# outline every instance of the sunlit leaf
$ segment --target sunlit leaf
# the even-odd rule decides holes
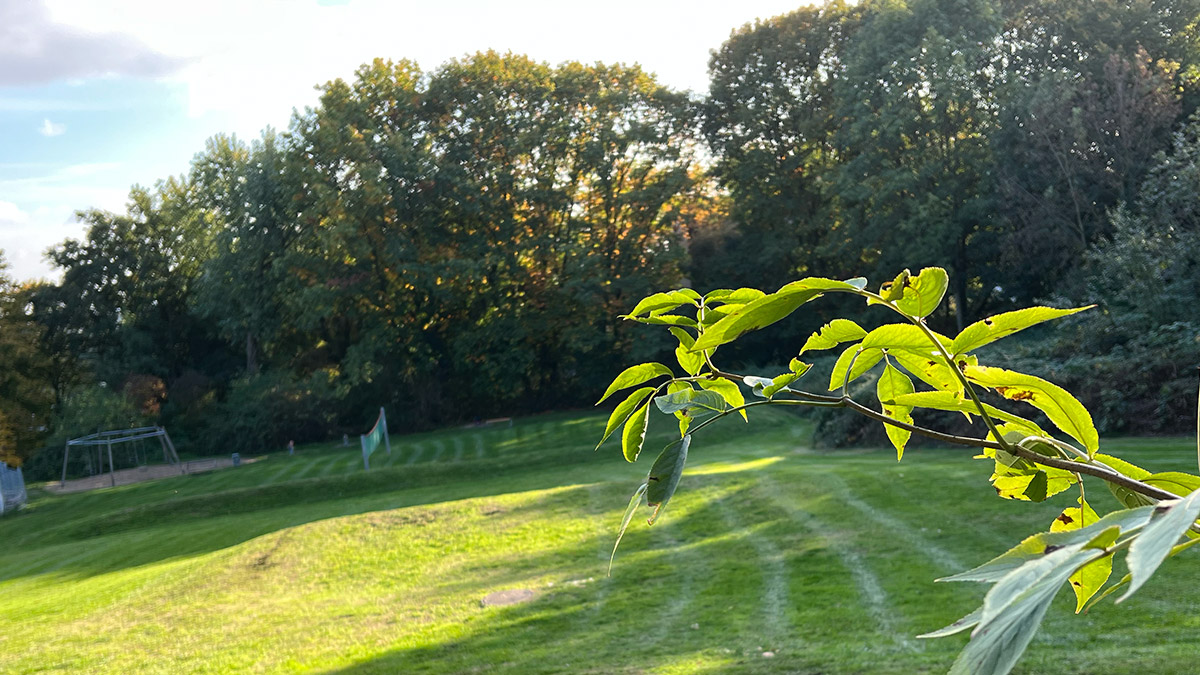
[[[952,354],[956,355],[968,352],[1040,323],[1086,310],[1093,306],[1070,309],[1057,309],[1046,307],[1032,307],[992,316],[967,326],[953,341],[950,348]]]
[[[899,396],[894,399],[894,403],[901,405],[948,411],[965,412],[978,415],[978,410],[970,399],[963,399],[951,392],[943,391],[917,392]],[[1033,422],[1029,420],[987,404],[983,404],[984,410],[994,419],[1006,422],[1029,435],[1045,436],[1046,432]]]
[[[672,376],[672,372],[667,366],[657,363],[644,363],[627,368],[615,378],[599,401],[597,401],[597,405],[619,390],[638,385],[661,376]]]
[[[729,406],[733,408],[738,408],[745,404],[744,396],[736,383],[726,379],[718,378],[719,379],[702,380],[698,383],[702,388],[715,392],[720,395]],[[748,421],[746,410],[740,410],[739,413],[744,420]]]
[[[622,447],[623,455],[628,462],[635,462],[644,444],[649,415],[649,404],[647,403],[636,410],[626,422],[622,434]]]
[[[944,269],[937,267],[924,268],[916,277],[910,276],[903,285],[903,296],[894,301],[897,308],[909,315],[921,318],[926,317],[933,312],[942,301],[948,286],[948,275]]]
[[[702,354],[689,351],[696,339],[688,332],[682,328],[672,326],[669,330],[677,339],[680,343],[675,350],[675,354],[680,367],[689,375],[695,375],[704,367],[704,358]]]
[[[858,345],[852,345],[843,352],[835,364],[830,380],[829,391],[834,391],[843,387],[845,383],[853,381],[869,370],[883,358],[883,352],[878,349],[871,349],[860,351]]]
[[[864,349],[875,348],[891,350],[895,349],[909,351],[921,354],[933,354],[938,350],[938,346],[933,343],[918,326],[911,324],[888,324],[872,330],[863,339],[860,346]],[[944,336],[934,333],[935,337],[944,345],[948,345],[950,341]]]
[[[654,387],[645,387],[636,390],[614,409],[609,418],[602,438],[596,447],[597,451],[617,428],[626,422],[638,407],[642,405],[655,389]]]
[[[1038,377],[1003,369],[975,365],[966,367],[963,372],[969,381],[991,388],[1007,399],[1026,402],[1042,411],[1058,428],[1078,441],[1092,454],[1099,446],[1098,434],[1088,411],[1075,397],[1060,387]]]
[[[725,411],[725,400],[718,392],[705,390],[697,391],[690,388],[685,390],[657,397],[653,400],[662,413],[673,413],[696,408],[720,412]]]
[[[654,313],[669,311],[686,304],[695,306],[697,298],[693,299],[689,293],[681,291],[671,291],[663,293],[656,293],[641,300],[625,318],[633,318]]]
[[[852,321],[845,319],[834,319],[809,337],[799,352],[802,356],[806,351],[828,349],[836,346],[841,343],[850,341],[859,340],[867,335],[866,331]]]
[[[1112,572],[1113,557],[1109,555],[1097,559],[1082,567],[1070,576],[1068,580],[1077,600],[1076,613],[1080,612],[1090,599],[1108,580]],[[1060,532],[1080,529],[1099,521],[1100,517],[1083,497],[1079,497],[1077,507],[1067,507],[1053,522],[1049,531]]]
[[[778,291],[745,304],[736,312],[723,318],[708,328],[692,348],[696,351],[707,349],[731,342],[748,332],[766,327],[788,316],[800,306],[821,295],[824,291],[837,290],[858,291],[851,283],[820,278],[809,278],[787,284]]]
[[[877,396],[880,402],[884,414],[901,422],[912,424],[911,407],[888,402],[899,396],[913,393],[914,389],[912,381],[889,363],[881,374],[877,384]],[[904,450],[912,432],[908,430],[885,424],[884,430],[897,452],[897,460],[902,459]]]

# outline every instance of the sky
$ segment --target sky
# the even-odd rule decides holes
[[[201,3],[164,2],[160,0],[0,0],[0,243],[14,280],[58,277],[42,254],[55,244],[86,234],[74,213],[93,208],[123,212],[130,187],[185,173],[207,138],[222,132],[251,140],[268,126],[286,130],[292,112],[317,103],[316,85],[337,78],[350,79],[358,66],[375,58],[412,59],[428,72],[448,60],[484,50],[511,51],[554,64],[565,61],[638,63],[669,87],[705,92],[709,54],[741,25],[794,10],[804,0],[760,0],[720,1],[610,0],[600,3],[522,0],[452,0],[445,2],[394,0],[211,0]]]

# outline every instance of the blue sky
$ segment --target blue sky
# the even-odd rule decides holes
[[[286,129],[292,110],[315,103],[314,85],[339,77],[350,78],[356,66],[377,57],[414,59],[427,71],[450,59],[487,48],[522,53],[553,64],[567,60],[639,63],[666,84],[683,89],[704,90],[709,50],[718,47],[733,29],[756,18],[778,15],[799,6],[799,0],[762,0],[681,2],[616,0],[598,4],[535,0],[424,2],[396,0],[216,0],[188,4],[147,0],[0,0],[0,242],[14,279],[54,278],[56,273],[41,255],[49,246],[84,233],[72,214],[86,208],[122,211],[130,187],[184,172],[207,138],[221,132],[252,138],[268,125]]]

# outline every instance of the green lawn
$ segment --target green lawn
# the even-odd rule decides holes
[[[147,673],[318,672],[322,673],[589,672],[709,673],[714,672],[884,673],[945,672],[966,637],[924,641],[911,637],[951,622],[978,605],[986,586],[932,583],[934,578],[978,564],[1046,526],[1073,495],[1042,504],[1001,502],[986,483],[989,467],[964,451],[915,449],[898,465],[891,450],[813,453],[798,418],[768,409],[748,427],[732,420],[693,442],[690,469],[666,515],[652,529],[635,519],[609,578],[604,575],[624,504],[651,464],[626,465],[615,445],[591,452],[604,420],[597,415],[557,415],[519,420],[512,426],[392,437],[392,456],[378,454],[365,474],[357,448],[310,446],[235,469],[60,497],[34,490],[27,510],[0,522],[0,673]],[[1199,559],[1191,552],[1167,563],[1151,583],[1118,608],[1107,603],[1085,616],[1074,616],[1070,591],[1063,591],[1017,673],[1195,673],[1200,627]],[[1195,470],[1195,446],[1185,438],[1112,442],[1107,449],[1154,470]],[[529,604],[484,608],[479,601],[492,591],[518,588],[537,591]],[[648,447],[665,445],[674,420],[661,419]],[[1092,486],[1088,496],[1110,509],[1115,505],[1101,486]]]

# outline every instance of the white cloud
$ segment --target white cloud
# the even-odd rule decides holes
[[[54,20],[41,0],[7,0],[0,3],[0,85],[36,85],[59,81],[110,75],[125,75],[155,77],[166,75],[178,69],[183,62],[149,48],[142,42],[120,31],[98,32],[65,24]]]
[[[66,124],[58,123],[53,122],[47,118],[43,120],[43,124],[39,127],[39,131],[43,136],[50,137],[58,136],[64,134],[66,131]]]

